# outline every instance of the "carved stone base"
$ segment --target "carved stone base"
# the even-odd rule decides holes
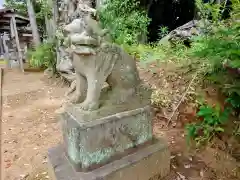
[[[135,153],[126,156],[118,160],[112,162],[94,170],[86,173],[82,172],[76,172],[72,165],[68,160],[65,154],[63,147],[59,146],[55,148],[50,149],[48,153],[49,171],[52,180],[114,180],[159,180],[168,174],[170,170],[170,153],[166,144],[166,143],[161,140],[157,140],[152,144],[137,150]]]
[[[147,144],[151,144],[152,136],[152,128],[150,107],[148,106],[118,113],[108,115],[102,114],[104,111],[94,112],[83,112],[74,106],[61,115],[62,126],[63,130],[64,147],[67,156],[77,171],[88,171],[103,165],[115,159],[123,156],[127,153],[135,151],[137,146],[144,146]],[[95,120],[91,118],[95,116]]]

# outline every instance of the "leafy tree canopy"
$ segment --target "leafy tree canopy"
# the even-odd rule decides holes
[[[51,11],[51,9],[48,5],[47,0],[32,0],[33,5],[35,13],[36,13],[36,19],[39,25],[44,23],[45,15],[49,15]],[[27,5],[27,4],[25,0],[5,0],[5,4],[3,5],[7,8],[10,8],[15,10],[20,14],[27,16],[28,16]]]

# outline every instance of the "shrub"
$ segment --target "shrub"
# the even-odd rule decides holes
[[[205,11],[203,18],[207,15],[211,16],[211,26],[207,27],[204,35],[194,38],[190,53],[191,57],[200,59],[208,64],[207,68],[205,70],[205,78],[214,84],[218,86],[227,97],[226,101],[228,106],[228,108],[221,110],[219,106],[212,107],[205,104],[201,105],[198,114],[197,112],[198,122],[187,125],[188,140],[192,139],[196,141],[198,145],[210,141],[213,136],[217,133],[224,132],[223,125],[231,114],[233,108],[237,112],[240,108],[240,80],[239,82],[240,74],[240,24],[239,20],[240,5],[239,0],[232,0],[232,10],[231,17],[226,20],[221,20],[219,14],[221,7],[219,6],[214,6],[206,5],[208,11]]]
[[[55,43],[53,42],[45,42],[43,43],[37,47],[36,48],[35,50],[29,50],[27,56],[28,54],[28,58],[30,61],[30,65],[34,67],[43,68],[51,68],[53,71],[53,73],[56,73],[56,54]]]
[[[198,120],[198,122],[189,124],[186,126],[187,132],[187,136],[188,144],[192,138],[197,144],[197,146],[201,145],[201,144],[209,142],[216,133],[224,132],[222,125],[227,121],[230,114],[231,110],[230,108],[227,108],[222,111],[219,105],[217,105],[214,107],[212,107],[206,104],[202,104],[204,105],[201,105],[197,114]]]
[[[147,27],[149,23],[149,19],[147,16],[146,12],[139,7],[139,1],[137,0],[107,0],[106,3],[99,12],[100,22],[102,23],[103,27],[111,30],[111,35],[114,41],[119,44],[127,44],[129,45],[134,44],[138,44],[139,41],[142,35],[147,35]]]
[[[207,74],[206,78],[219,87],[226,95],[230,97],[236,97],[233,99],[239,99],[240,95],[240,80],[239,82],[240,73],[240,22],[236,21],[236,17],[239,17],[240,7],[239,0],[234,0],[232,6],[232,11],[231,18],[214,24],[209,32],[204,35],[194,38],[194,41],[192,45],[191,52],[192,57],[199,58],[206,61],[208,64],[209,69],[206,69]],[[233,102],[232,100],[228,102]],[[239,96],[238,98],[235,96]],[[236,104],[236,102],[233,103]]]

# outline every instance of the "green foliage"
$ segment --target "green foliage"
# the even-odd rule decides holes
[[[47,16],[47,18],[51,18],[52,16],[52,6],[51,8],[48,2],[48,0],[39,0],[37,1],[36,2],[37,6],[36,4],[37,9],[35,10],[37,10],[36,17],[38,19],[45,19],[45,16]]]
[[[172,49],[170,45],[164,45],[158,44],[154,43],[156,44],[136,44],[128,45],[124,44],[123,47],[128,53],[134,56],[144,65],[153,63],[158,62],[156,63],[167,61],[172,61],[183,64],[189,60],[188,53],[188,48],[181,43],[176,43],[176,46]]]
[[[23,1],[9,0],[5,0],[4,6],[7,8],[13,9],[17,11],[19,14],[23,15],[27,15],[28,11],[27,10],[27,6],[25,2]]]
[[[188,142],[191,138],[196,141],[198,145],[210,141],[213,136],[217,133],[224,132],[223,125],[230,115],[232,108],[236,110],[240,108],[240,88],[239,73],[238,71],[240,67],[240,23],[235,19],[239,19],[240,5],[239,0],[233,0],[231,18],[226,20],[221,20],[220,5],[213,5],[208,4],[204,5],[197,0],[197,6],[200,11],[202,19],[206,21],[207,18],[211,17],[210,23],[205,27],[205,34],[194,38],[193,39],[192,47],[188,53],[191,58],[200,58],[201,62],[208,64],[205,69],[206,79],[220,88],[227,96],[226,102],[231,106],[231,108],[227,108],[221,111],[219,106],[213,107],[203,104],[200,108],[197,114],[199,122],[190,124],[186,127],[188,136]]]
[[[240,60],[239,62],[240,56],[240,24],[235,23],[237,24],[232,24],[229,26],[223,26],[218,28],[215,33],[209,34],[196,38],[193,44],[193,49],[192,47],[193,52],[196,57],[205,58],[207,58],[214,68],[220,68],[225,60],[228,60],[230,64],[229,65],[234,68],[239,68],[240,66]]]
[[[203,3],[203,1],[201,0],[195,0],[196,8],[197,6],[198,12],[199,14],[201,19],[208,20],[212,21],[210,22],[213,23],[217,23],[221,18],[221,13],[222,5],[217,3]]]
[[[239,109],[240,107],[240,98],[239,94],[238,94],[234,92],[235,93],[233,93],[227,98],[226,102],[231,104],[231,106],[235,109]]]
[[[231,110],[230,108],[227,108],[222,111],[219,105],[217,105],[214,107],[209,106],[209,105],[204,104],[202,105],[201,105],[197,114],[197,116],[199,121],[196,123],[189,124],[186,126],[187,134],[187,139],[189,143],[192,138],[197,144],[197,146],[201,145],[201,144],[209,142],[213,136],[217,133],[225,132],[223,126],[226,121],[227,121],[230,114]]]
[[[52,14],[52,8],[49,6],[48,1],[49,0],[34,0],[33,2],[32,0],[34,11],[35,11],[36,19],[39,29],[42,33],[44,33],[45,27],[45,16],[48,16],[46,17],[51,18]],[[13,9],[20,14],[26,16],[28,16],[28,13],[27,4],[25,0],[18,0],[20,1],[12,0],[5,0],[5,2],[4,6],[7,8]]]
[[[173,47],[166,45],[154,44],[140,45],[136,43],[131,45],[123,45],[125,49],[139,59],[145,64],[155,61],[173,61],[183,65],[186,61],[190,61],[191,67],[190,72],[193,68],[191,66],[196,65],[203,70],[203,79],[209,80],[213,84],[217,85],[227,96],[227,103],[231,106],[222,110],[218,105],[214,107],[204,104],[201,105],[197,114],[197,122],[187,125],[188,142],[192,139],[196,141],[197,145],[199,145],[210,141],[213,136],[224,131],[224,124],[228,119],[233,108],[235,110],[240,108],[240,73],[238,72],[240,68],[240,24],[239,20],[240,16],[240,5],[239,0],[233,0],[231,18],[226,20],[221,20],[221,12],[222,6],[218,4],[204,4],[198,0],[197,1],[197,5],[200,12],[203,24],[202,31],[204,34],[197,37],[193,37],[191,46],[189,49],[180,42]],[[164,28],[160,29],[160,34],[167,32]],[[234,134],[239,134],[239,126]],[[223,65],[227,63],[227,67]],[[232,69],[235,73],[231,73]]]
[[[30,61],[30,65],[34,67],[43,68],[51,68],[55,74],[56,72],[56,48],[55,50],[56,44],[53,42],[45,42],[40,45],[34,50],[30,51],[28,51],[28,58]]]
[[[39,20],[44,20],[45,16],[46,15],[50,17],[51,15],[51,8],[48,3],[48,0],[36,0],[32,1],[33,5],[36,15],[36,19]],[[19,1],[13,0],[5,0],[5,4],[3,5],[7,8],[10,8],[15,10],[17,12],[23,15],[28,15],[27,4],[25,0],[17,0]]]
[[[147,27],[149,23],[149,19],[147,16],[146,12],[139,7],[139,1],[137,0],[107,0],[106,3],[103,8],[99,11],[100,21],[101,22],[103,27],[111,30],[111,35],[114,41],[119,44],[127,44],[129,45],[134,44],[138,44],[139,41],[142,35],[147,35]]]
[[[159,34],[160,39],[167,35],[169,32],[168,27],[162,26],[161,26],[159,30],[158,36]]]
[[[240,100],[240,83],[239,79],[240,59],[240,22],[235,20],[239,17],[240,5],[239,0],[235,0],[233,3],[233,8],[231,18],[227,20],[223,21],[219,21],[213,25],[211,30],[207,33],[201,36],[194,38],[190,54],[195,58],[200,58],[206,61],[208,64],[209,69],[205,69],[208,73],[206,78],[219,87],[231,99],[230,103],[234,106],[233,107],[240,103],[235,101]],[[230,97],[234,97],[234,99]]]
[[[162,49],[158,49],[160,48],[155,44],[145,44],[147,45],[141,44],[135,44],[131,45],[123,45],[125,50],[130,54],[135,56],[138,59],[142,61],[140,62],[146,63],[150,63],[157,60],[158,61],[164,59],[164,52],[163,54]]]

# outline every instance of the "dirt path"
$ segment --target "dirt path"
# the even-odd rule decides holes
[[[44,168],[46,161],[46,155],[47,149],[60,142],[61,134],[59,130],[59,125],[54,113],[55,109],[59,107],[61,103],[63,92],[64,94],[64,88],[57,88],[48,85],[42,81],[43,77],[43,73],[31,73],[23,75],[22,73],[10,71],[4,74],[3,97],[3,106],[2,129],[2,144],[1,144],[3,156],[2,169],[4,173],[4,180],[17,180],[27,176],[38,169]]]
[[[4,74],[3,99],[2,135],[1,147],[3,160],[2,166],[3,180],[46,180],[50,178],[47,173],[46,156],[47,150],[57,144],[61,141],[61,133],[55,110],[60,107],[63,99],[63,95],[66,89],[58,86],[50,85],[44,82],[42,73],[27,73],[23,74],[19,72],[10,71]],[[171,174],[163,180],[217,180],[222,179],[231,180],[235,180],[235,177],[232,178],[228,176],[237,168],[236,163],[220,154],[220,158],[214,158],[218,152],[212,149],[208,149],[200,153],[189,152],[186,143],[183,127],[175,127],[165,128],[166,123],[166,119],[162,119],[156,116],[154,119],[154,124],[153,131],[157,137],[162,137],[168,140],[169,145],[171,152]],[[147,74],[141,74],[146,78]],[[223,175],[220,173],[227,173],[227,175]]]

